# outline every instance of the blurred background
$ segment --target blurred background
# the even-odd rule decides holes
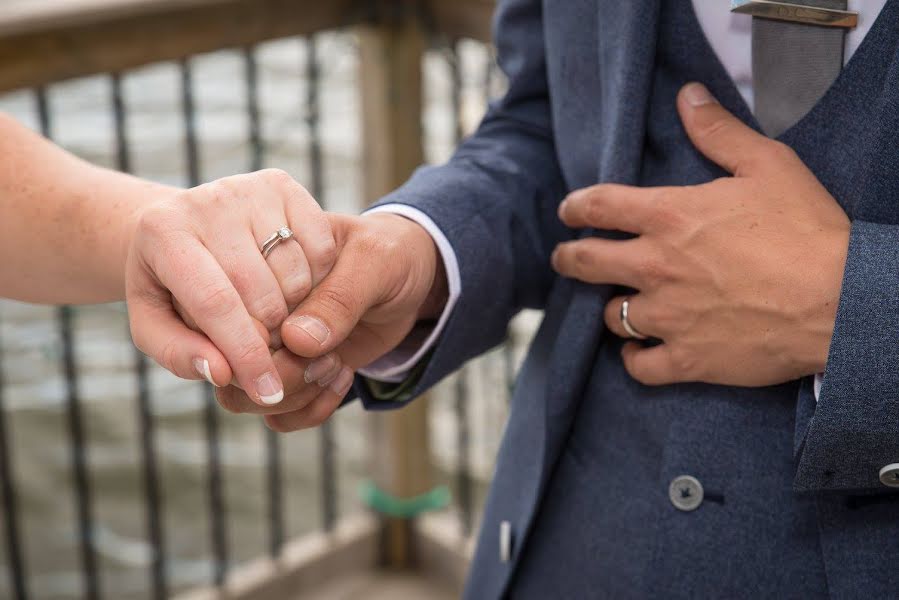
[[[540,314],[522,314],[511,326],[508,342],[443,383],[426,399],[399,414],[372,416],[351,404],[322,429],[276,436],[255,418],[224,413],[204,385],[177,379],[140,356],[130,342],[125,305],[41,307],[0,300],[0,589],[0,598],[159,598],[444,597],[458,595],[505,420],[510,386]],[[182,187],[264,167],[282,167],[306,186],[328,210],[356,213],[403,180],[418,163],[446,161],[458,141],[476,126],[490,98],[502,93],[504,84],[488,37],[493,0],[372,1],[242,0],[0,0],[0,108],[88,161]]]

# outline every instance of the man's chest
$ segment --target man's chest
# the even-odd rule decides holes
[[[748,106],[706,39],[689,0],[636,0],[632,3],[615,3],[605,0],[543,0],[547,68],[557,155],[570,188],[575,189],[615,177],[622,169],[603,169],[603,165],[623,161],[635,163],[633,183],[648,185],[699,183],[723,175],[694,151],[682,128],[674,105],[678,89],[690,80],[706,83],[723,105],[748,123],[754,121]],[[853,218],[899,224],[899,38],[897,0],[890,0],[843,73],[824,97],[803,119],[783,135],[781,140],[793,147]]]

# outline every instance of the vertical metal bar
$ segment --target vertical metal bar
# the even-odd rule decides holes
[[[73,309],[67,306],[58,307],[57,315],[63,346],[63,364],[66,386],[66,396],[67,418],[70,440],[72,447],[72,467],[75,490],[75,508],[78,521],[81,560],[84,579],[84,597],[88,600],[99,600],[101,596],[96,556],[92,540],[93,532],[92,497],[86,459],[86,438],[83,425],[80,394],[74,344]],[[38,88],[35,93],[38,114],[41,132],[48,139],[52,137],[52,127],[48,99],[45,88]]]
[[[517,375],[515,365],[516,336],[513,328],[510,324],[507,334],[506,340],[503,346],[502,357],[504,371],[505,399],[507,406],[511,401]]]
[[[4,510],[3,518],[4,523],[7,561],[10,569],[11,587],[15,600],[26,600],[28,596],[26,584],[26,570],[19,533],[18,510],[18,500],[15,487],[11,444],[8,439],[4,398],[4,390],[5,378],[1,362],[0,365],[0,489]]]
[[[139,436],[142,460],[141,462],[145,501],[147,537],[152,548],[153,554],[150,566],[151,596],[154,600],[163,600],[169,596],[165,570],[165,548],[161,515],[162,507],[155,441],[155,425],[151,409],[151,397],[148,379],[148,364],[145,355],[135,348],[134,353],[134,367],[137,379],[137,400]],[[127,110],[124,99],[121,76],[113,73],[110,77],[116,145],[116,168],[123,172],[131,172],[131,163],[130,146],[127,134]]]
[[[470,433],[468,419],[468,404],[470,396],[468,386],[468,369],[463,369],[457,375],[455,390],[455,415],[457,423],[457,475],[456,480],[461,530],[466,537],[472,534],[473,520],[473,493],[470,469]]]
[[[266,475],[269,529],[269,554],[274,558],[280,555],[284,542],[285,520],[283,506],[283,489],[280,439],[277,433],[263,426],[266,446]],[[248,47],[243,50],[246,82],[248,122],[249,127],[248,138],[251,153],[250,162],[250,171],[257,171],[262,168],[264,160],[264,146],[262,138],[258,86],[258,65],[253,47]]]
[[[306,74],[307,92],[305,106],[306,121],[309,137],[310,184],[313,197],[323,204],[324,186],[320,122],[320,90],[321,76],[315,35],[310,35],[306,41]],[[332,531],[337,518],[337,495],[334,430],[331,421],[326,421],[319,429],[320,458],[322,500],[322,527],[324,531]]]
[[[493,89],[496,76],[496,69],[497,69],[495,52],[491,46],[487,46],[487,58],[485,62],[485,67],[483,83],[484,87],[483,91],[484,95],[485,105],[488,105],[493,99]]]
[[[252,171],[257,171],[262,168],[264,152],[261,130],[258,85],[258,65],[253,47],[244,48],[244,58],[247,98],[247,106],[249,130],[248,135],[251,153],[250,167]]]
[[[203,384],[204,411],[203,415],[207,446],[207,481],[212,550],[213,554],[213,581],[218,587],[224,584],[227,572],[228,552],[223,483],[219,437],[218,409],[213,388],[208,384]],[[180,64],[182,86],[182,107],[185,130],[185,145],[189,186],[200,185],[199,151],[196,130],[196,114],[193,90],[193,77],[190,59],[183,59]]]
[[[448,55],[451,72],[452,90],[451,94],[454,126],[454,141],[457,146],[461,142],[464,136],[464,125],[462,117],[462,94],[463,90],[462,67],[460,56],[458,51],[459,41],[451,43]]]
[[[460,516],[460,525],[464,536],[470,536],[473,526],[473,493],[470,469],[470,437],[468,405],[470,396],[468,386],[468,371],[464,369],[458,372],[455,389],[455,414],[457,422],[457,463],[456,483]],[[451,94],[454,126],[454,141],[457,146],[465,135],[462,119],[462,95],[463,89],[461,61],[458,50],[458,42],[452,42],[448,55],[451,72],[452,88]]]

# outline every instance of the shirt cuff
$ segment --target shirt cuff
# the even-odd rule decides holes
[[[815,375],[814,383],[813,387],[814,395],[816,402],[817,402],[819,398],[822,385],[823,377],[823,372]]]
[[[448,298],[444,309],[435,325],[417,325],[406,339],[395,349],[358,371],[360,375],[374,380],[391,383],[397,383],[403,381],[414,367],[435,345],[449,318],[461,294],[461,275],[457,257],[448,239],[432,219],[422,211],[407,205],[398,203],[382,205],[363,213],[364,216],[379,213],[389,213],[399,215],[415,222],[426,230],[433,239],[444,263],[448,286]]]

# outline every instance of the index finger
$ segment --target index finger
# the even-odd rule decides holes
[[[161,283],[167,288],[206,335],[227,359],[239,384],[257,403],[268,406],[279,403],[284,397],[283,384],[272,359],[270,352],[236,290],[219,264],[204,246],[195,239],[185,236],[178,245],[175,256],[170,252],[171,260],[155,261],[154,270]]]
[[[658,191],[664,188],[643,188],[617,184],[604,183],[574,191],[568,195],[559,208],[559,217],[570,228],[581,228],[590,227],[600,229],[621,231],[640,235],[645,232],[647,225],[651,220]]]

